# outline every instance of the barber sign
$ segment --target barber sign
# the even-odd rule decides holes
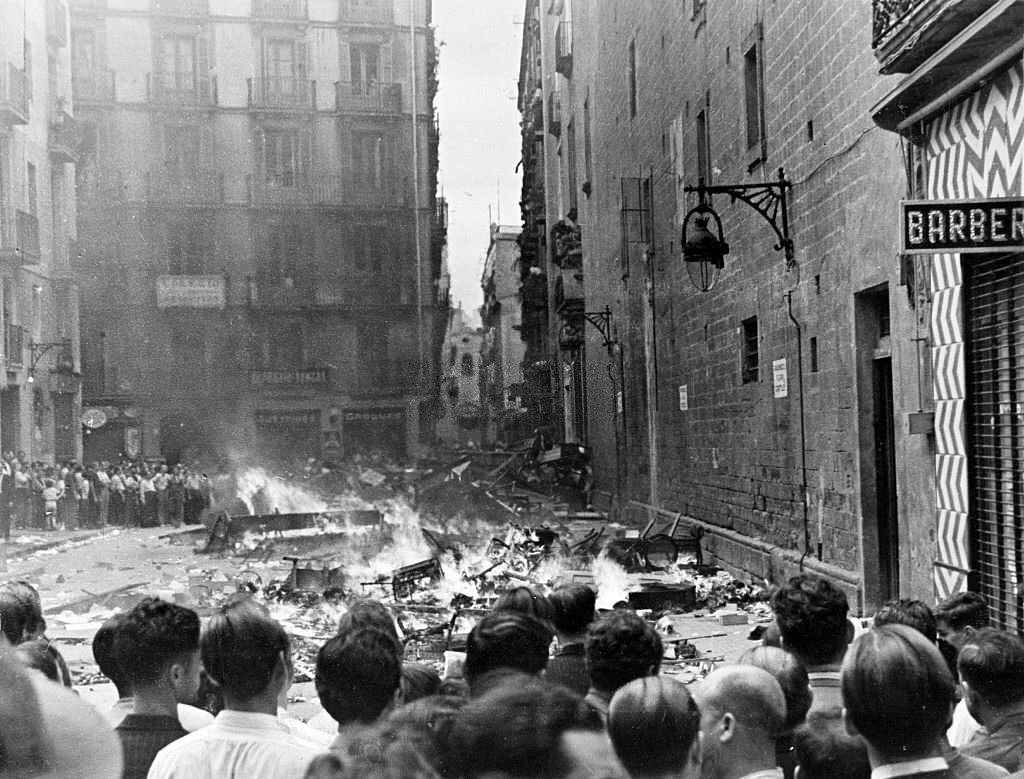
[[[973,200],[913,200],[901,201],[901,249],[904,254],[1024,252],[1024,197],[1008,197]]]

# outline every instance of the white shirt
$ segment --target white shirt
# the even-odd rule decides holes
[[[224,710],[218,714],[211,725],[176,740],[158,752],[149,770],[148,779],[275,779],[303,779],[308,764],[321,750],[294,738],[274,715]]]
[[[898,763],[881,765],[873,768],[871,774],[871,779],[892,779],[903,776],[913,776],[919,774],[943,771],[949,768],[944,758],[932,757]]]
[[[960,699],[954,708],[952,722],[947,732],[947,737],[951,746],[958,749],[966,745],[977,732],[981,729],[981,725],[972,717],[967,708],[965,699]]]

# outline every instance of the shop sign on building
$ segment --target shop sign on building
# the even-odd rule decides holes
[[[904,254],[1024,252],[1024,198],[1008,197],[971,200],[913,200],[901,201],[901,249]]]
[[[788,395],[788,377],[787,362],[785,358],[776,360],[772,362],[773,375],[773,398],[786,398]]]
[[[370,409],[348,409],[344,410],[342,415],[343,423],[364,422],[392,422],[404,419],[404,409],[389,409],[385,408],[375,409]]]
[[[226,288],[224,276],[216,275],[166,275],[157,277],[156,284],[157,308],[206,308],[223,309],[226,304]]]
[[[264,369],[252,370],[249,375],[251,387],[326,387],[329,382],[329,368],[312,368],[310,369],[286,369],[282,370]]]
[[[256,425],[265,428],[281,428],[314,427],[320,425],[320,411],[315,409],[283,409],[279,410],[255,410],[254,417]]]

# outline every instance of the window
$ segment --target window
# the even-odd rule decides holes
[[[310,253],[307,241],[309,230],[304,224],[291,222],[271,224],[266,229],[260,265],[260,274],[266,282],[286,286],[292,286],[305,260]]]
[[[815,373],[819,372],[819,360],[818,341],[817,337],[812,336],[809,340],[810,354],[810,372]]]
[[[263,40],[262,62],[264,82],[262,99],[277,104],[293,104],[306,101],[308,94],[308,59],[306,42],[290,38],[268,38]]]
[[[629,42],[628,50],[627,73],[628,85],[629,95],[628,93],[630,117],[635,117],[638,111],[637,78],[637,62],[636,45],[635,40]]]
[[[584,174],[585,184],[589,187],[584,193],[589,195],[589,188],[593,186],[592,165],[592,149],[591,126],[590,101],[589,96],[583,102],[584,122]]]
[[[753,44],[744,55],[744,74],[746,117],[746,134],[748,150],[757,150],[760,155],[763,138],[762,120],[763,116],[763,85],[761,75],[761,64],[757,44]]]
[[[213,255],[212,226],[209,221],[197,214],[191,217],[170,223],[167,227],[166,251],[167,255],[167,271],[172,275],[202,275],[208,271]]]
[[[25,77],[27,98],[31,102],[33,98],[32,90],[33,80],[33,59],[31,43],[28,39],[24,39],[23,46],[24,61],[23,65]]]
[[[568,200],[569,209],[576,209],[578,204],[577,183],[576,147],[575,128],[575,121],[570,121],[566,130],[566,163],[569,195]]]
[[[306,176],[311,164],[311,138],[309,133],[300,130],[268,128],[261,131],[263,177],[266,184],[278,187],[298,187],[305,183]]]
[[[449,358],[448,360],[449,368],[454,368],[455,363],[457,355],[457,347],[451,344],[449,352]]]
[[[209,161],[204,148],[202,133],[199,127],[192,125],[165,125],[164,130],[164,142],[165,168],[169,175],[178,177],[192,173],[206,166]]]
[[[163,34],[158,41],[158,47],[160,69],[180,81],[182,86],[186,85],[191,86],[195,78],[196,66],[196,40],[193,36],[176,34]]]
[[[380,82],[380,45],[361,44],[359,45],[351,45],[349,50],[350,68],[350,76],[354,94],[364,94],[368,95],[374,93]]]
[[[38,198],[37,168],[33,163],[27,163],[27,188],[29,213],[34,216],[37,216]]]
[[[263,330],[259,332],[254,340],[254,361],[261,367],[269,369],[300,369],[305,367],[303,331],[301,323],[290,321],[280,321],[278,322],[268,322]]]
[[[707,116],[706,112],[703,108],[697,115],[696,120],[696,129],[698,172],[698,177],[708,183],[711,181],[710,170],[710,157]]]
[[[388,146],[385,136],[379,133],[354,133],[352,145],[354,184],[358,189],[375,191],[383,189],[388,165]]]
[[[468,353],[464,353],[461,358],[461,372],[464,377],[471,377],[473,374],[475,365],[473,355]]]
[[[759,381],[759,349],[758,324],[756,316],[742,321],[742,358],[741,373],[742,383],[752,383]]]
[[[621,190],[621,211],[620,215],[622,228],[622,270],[623,278],[628,277],[632,258],[642,253],[653,240],[652,205],[652,182],[650,176],[643,178],[620,178]]]

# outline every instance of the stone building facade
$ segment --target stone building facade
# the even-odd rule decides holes
[[[436,192],[438,130],[434,114],[436,54],[428,1],[348,0],[337,2],[294,0],[73,0],[71,37],[76,91],[86,129],[85,153],[79,170],[83,349],[86,406],[102,411],[108,422],[90,432],[85,448],[108,460],[122,453],[175,459],[232,455],[292,461],[379,449],[393,456],[415,456],[432,433],[437,407],[438,357],[446,319],[446,299],[439,289],[446,216]]]
[[[441,411],[436,428],[437,437],[443,443],[450,446],[479,446],[483,437],[484,413],[480,400],[481,382],[483,329],[468,322],[469,318],[460,306],[450,309],[440,361],[441,365]]]
[[[28,0],[0,4],[0,284],[3,369],[0,373],[0,449],[34,461],[81,459],[78,291],[74,278],[81,258],[76,246],[75,164],[78,158],[78,136],[72,92],[67,5],[59,0]]]
[[[921,1],[873,2],[873,46],[882,73],[894,75],[896,83],[870,110],[879,127],[894,132],[906,149],[912,198],[937,204],[928,214],[928,238],[944,239],[944,224],[933,220],[941,202],[970,218],[992,216],[991,225],[968,221],[968,245],[958,251],[910,253],[903,259],[928,317],[927,338],[931,353],[936,496],[928,514],[937,542],[933,571],[935,592],[939,598],[969,588],[986,595],[994,622],[1018,633],[1024,625],[1020,587],[1024,493],[1020,473],[1024,394],[1019,365],[1024,353],[1019,305],[1024,293],[1024,41],[1024,2],[979,0],[949,6]],[[956,227],[950,216],[949,238]]]
[[[895,82],[879,74],[869,50],[871,7],[838,1],[749,4],[734,0],[616,4],[585,0],[526,3],[523,68],[539,68],[540,97],[524,107],[524,150],[534,125],[526,108],[538,103],[544,110],[544,192],[546,219],[577,230],[581,249],[578,275],[552,228],[537,261],[548,281],[551,350],[564,365],[582,356],[585,368],[552,403],[582,397],[584,438],[592,453],[597,496],[617,516],[682,515],[706,530],[706,547],[723,565],[773,582],[802,567],[825,572],[843,584],[865,610],[890,597],[930,593],[936,541],[932,516],[934,439],[917,422],[932,409],[927,313],[915,300],[899,257],[893,205],[909,192],[900,140],[875,125],[869,110]],[[793,262],[787,262],[769,218],[725,193],[710,196],[731,250],[711,291],[698,292],[682,254],[682,226],[699,197],[686,186],[764,184],[778,180],[783,170]],[[533,171],[524,166],[524,234],[534,213],[525,189]],[[528,56],[526,40],[535,34],[541,41],[537,57]],[[578,296],[564,293],[574,281],[582,281]],[[568,413],[559,419],[565,431],[575,428]],[[562,283],[561,303],[556,303],[555,275]]]
[[[528,413],[522,403],[524,342],[520,336],[522,317],[520,297],[520,254],[518,244],[519,228],[491,224],[490,240],[481,281],[484,302],[481,311],[483,331],[481,349],[481,401],[484,417],[484,442],[488,444],[510,443],[527,437],[537,425],[537,420]]]

